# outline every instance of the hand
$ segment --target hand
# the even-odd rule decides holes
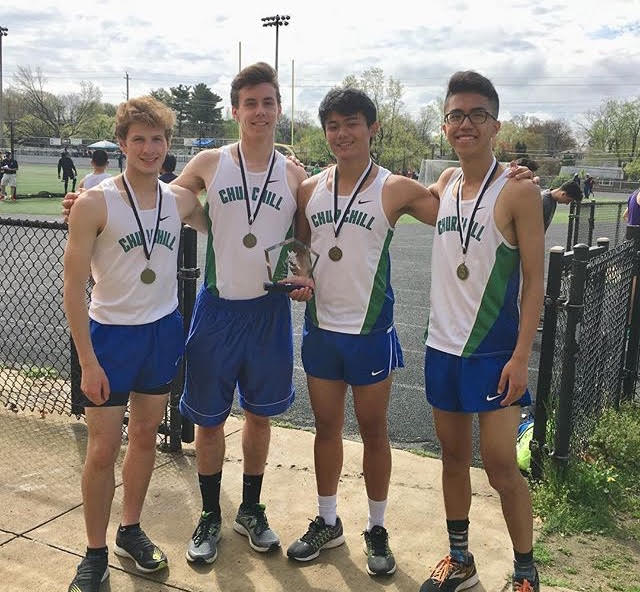
[[[65,222],[68,222],[69,215],[72,207],[76,199],[80,196],[80,191],[73,193],[67,193],[64,198],[62,202],[63,209],[62,214]]]
[[[517,180],[529,179],[533,179],[534,175],[532,171],[528,168],[517,164],[515,161],[511,161],[509,167],[510,167],[506,177],[510,178],[514,178]]]
[[[299,167],[304,168],[304,166],[302,162],[294,155],[288,155],[287,158],[289,160]]]
[[[303,302],[309,301],[313,296],[313,290],[315,286],[313,281],[311,278],[300,276],[290,276],[279,283],[291,283],[302,287],[289,292],[289,297],[293,300]]]
[[[109,399],[110,391],[110,387],[108,379],[102,367],[96,362],[82,367],[81,390],[91,402],[97,405],[103,405]]]
[[[499,382],[497,392],[502,394],[506,389],[508,383],[508,391],[506,395],[500,402],[501,407],[506,407],[510,405],[521,398],[525,391],[527,386],[528,370],[527,361],[512,357],[503,368]]]

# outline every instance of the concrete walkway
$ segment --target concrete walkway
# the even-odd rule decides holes
[[[379,590],[416,592],[447,548],[440,480],[440,461],[393,450],[393,471],[386,522],[398,567],[394,577],[374,580],[366,574],[361,532],[366,524],[367,504],[361,469],[362,444],[348,441],[344,442],[344,465],[339,491],[338,510],[345,527],[346,545],[323,552],[317,560],[303,565],[287,560],[285,551],[264,555],[252,552],[245,539],[230,528],[241,496],[241,419],[229,418],[226,431],[227,446],[222,489],[223,533],[217,561],[210,566],[192,567],[183,556],[201,506],[192,447],[179,454],[158,454],[142,521],[143,528],[168,556],[171,567],[155,577],[136,573],[131,561],[110,554],[111,575],[100,592],[221,591],[292,591],[329,592]],[[14,413],[1,409],[0,422],[0,591],[65,592],[85,548],[80,479],[86,444],[86,426],[73,418]],[[272,528],[280,534],[284,549],[304,531],[316,512],[312,433],[275,427],[272,433],[271,453],[262,493]],[[481,470],[472,470],[474,496],[471,514],[471,544],[482,580],[471,592],[499,592],[508,589],[512,555],[498,500]],[[119,467],[108,540],[111,547],[121,511],[122,492]]]

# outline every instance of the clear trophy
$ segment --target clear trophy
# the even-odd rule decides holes
[[[306,285],[297,278],[311,278],[319,257],[311,248],[295,238],[291,238],[265,249],[265,255],[269,281],[264,283],[264,290],[270,292],[290,292]]]

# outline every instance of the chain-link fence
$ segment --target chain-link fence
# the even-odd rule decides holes
[[[567,232],[566,249],[570,250],[573,245],[581,244],[594,245],[599,237],[607,237],[610,241],[611,246],[616,246],[625,239],[626,223],[622,217],[627,205],[627,201],[598,202],[591,200],[580,203],[576,202],[571,203]]]
[[[63,283],[63,254],[67,237],[67,225],[62,223],[0,218],[0,284],[2,296],[0,303],[0,404],[16,412],[27,410],[41,413],[80,414],[82,409],[74,405],[80,393],[80,371],[62,305]],[[196,262],[195,231],[188,229],[183,231],[179,254],[179,302],[185,318],[185,334],[195,298],[195,283],[198,273]],[[174,449],[179,447],[181,434],[184,441],[192,441],[192,425],[182,422],[177,406],[183,383],[182,371],[175,381],[165,420],[160,430],[165,444]]]
[[[579,246],[567,253],[560,246],[551,249],[545,303],[545,309],[535,413],[534,435],[532,445],[532,472],[537,479],[542,475],[542,456],[547,451],[560,462],[566,462],[570,456],[582,453],[603,409],[617,406],[622,398],[633,396],[638,369],[639,305],[637,296],[632,304],[632,290],[638,270],[639,237],[609,248],[609,241],[601,239],[595,247]]]

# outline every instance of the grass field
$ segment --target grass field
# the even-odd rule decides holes
[[[55,194],[63,194],[65,185],[57,177],[57,169],[55,165],[35,164],[22,164],[18,172],[17,182],[18,188],[18,196],[35,195],[41,192],[47,192]],[[61,213],[60,197],[31,197],[27,199],[20,199],[16,202],[0,202],[0,216],[8,214],[26,214],[57,215]],[[627,195],[619,193],[605,193],[597,192],[596,201],[619,201],[626,200]],[[569,207],[558,206],[552,224],[566,224],[568,220]],[[78,182],[92,170],[80,167],[78,171]],[[410,216],[405,215],[398,222],[403,223],[413,223],[417,221]],[[119,172],[117,168],[107,170],[115,175]]]

